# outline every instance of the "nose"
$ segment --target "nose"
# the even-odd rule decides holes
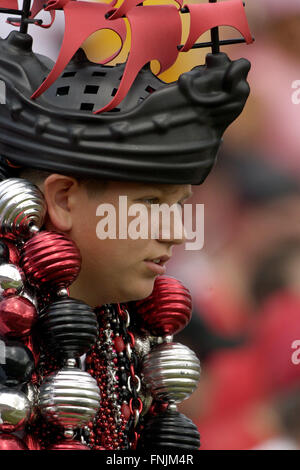
[[[158,240],[172,245],[178,245],[184,243],[187,239],[187,234],[183,224],[182,211],[181,207],[177,205],[175,209],[170,209],[164,213],[163,213],[160,221],[159,234]]]

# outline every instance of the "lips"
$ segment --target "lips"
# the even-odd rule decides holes
[[[158,256],[154,258],[150,259],[147,259],[144,261],[149,262],[154,262],[154,263],[159,265],[162,266],[170,259],[170,256],[166,255],[161,255],[163,256]]]
[[[151,271],[157,275],[162,275],[166,273],[166,268],[164,265],[170,258],[169,256],[165,255],[151,259],[146,259],[145,262],[147,266]]]

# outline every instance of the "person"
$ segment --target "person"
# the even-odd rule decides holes
[[[26,331],[26,346],[11,344],[6,337],[24,338],[24,326],[19,320],[13,325],[6,319],[0,330],[7,351],[19,349],[25,369],[16,378],[6,362],[3,385],[11,388],[4,393],[18,394],[18,399],[27,404],[24,389],[39,387],[38,413],[33,420],[24,415],[18,424],[7,419],[1,426],[0,445],[2,449],[100,450],[181,448],[193,450],[199,448],[199,434],[192,422],[176,410],[175,403],[191,394],[199,378],[199,363],[191,350],[170,340],[171,336],[184,327],[190,316],[190,298],[188,292],[178,281],[159,276],[165,272],[164,265],[171,256],[173,246],[186,240],[183,222],[178,215],[194,184],[201,184],[212,168],[224,129],[241,113],[249,93],[247,78],[250,63],[241,59],[232,63],[224,53],[207,55],[207,64],[182,75],[177,82],[166,85],[153,75],[148,65],[142,68],[124,99],[113,109],[98,115],[97,111],[113,96],[117,96],[116,85],[126,73],[126,65],[107,66],[91,63],[80,48],[52,86],[34,100],[38,85],[46,83],[52,64],[48,58],[32,51],[32,37],[26,33],[13,31],[6,39],[0,39],[0,79],[4,85],[6,101],[0,112],[0,151],[2,156],[0,194],[3,260],[8,248],[10,264],[22,268],[28,290],[16,289],[16,282],[3,282],[2,312],[10,309],[18,319],[21,302],[30,324]],[[156,204],[175,208],[173,223],[162,218],[154,233],[143,238],[118,236],[122,217],[130,224],[135,214],[129,211],[136,203],[146,208],[146,219],[151,221],[151,207]],[[157,356],[163,358],[168,350],[168,366],[161,369],[159,378],[154,372]],[[103,214],[112,210],[116,228],[107,223],[107,231],[103,234]],[[167,387],[160,387],[170,367],[175,367],[175,380]],[[181,374],[178,362],[183,361],[188,379],[183,389],[179,386]],[[21,442],[14,434],[28,419]],[[32,289],[36,297],[39,319],[34,316]],[[124,213],[119,197],[126,197],[128,212]],[[181,304],[180,314],[174,309],[172,298]],[[172,426],[169,435],[165,438],[163,430],[165,425]],[[30,365],[28,347],[33,356],[35,368]],[[79,366],[79,357],[85,357],[82,371]],[[108,13],[108,5],[101,5],[101,12]],[[22,253],[18,261],[17,249]]]

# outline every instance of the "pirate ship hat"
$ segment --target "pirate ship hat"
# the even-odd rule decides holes
[[[233,62],[225,54],[218,51],[217,26],[228,23],[240,30],[247,42],[252,42],[242,3],[238,0],[214,4],[186,6],[182,11],[191,14],[191,27],[187,43],[179,47],[181,36],[181,23],[179,10],[174,5],[136,6],[137,1],[127,0],[117,10],[106,4],[68,0],[50,0],[44,9],[52,12],[52,21],[56,9],[63,9],[65,16],[65,35],[57,63],[32,51],[32,38],[27,32],[28,22],[42,23],[33,18],[42,8],[40,0],[34,3],[34,13],[29,11],[30,1],[24,0],[23,10],[8,10],[21,15],[20,31],[12,31],[6,39],[0,39],[0,82],[5,90],[5,104],[0,106],[0,153],[16,165],[82,176],[157,183],[201,184],[214,164],[223,133],[228,126],[241,113],[249,93],[249,87],[246,79],[250,66],[244,58]],[[124,25],[125,15],[129,21],[131,32],[131,48],[127,62],[113,67],[105,65],[112,57],[98,64],[89,61],[80,46],[85,39],[95,31],[104,28],[113,29],[123,41],[127,30]],[[200,34],[213,27],[213,53],[207,55],[206,63],[182,74],[176,82],[167,85],[151,72],[149,62],[153,59],[159,60],[162,72],[172,65],[180,52],[190,50]],[[198,21],[206,11],[206,21]],[[6,7],[9,0],[2,0]]]

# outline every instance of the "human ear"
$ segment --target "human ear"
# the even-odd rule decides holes
[[[74,201],[79,190],[79,185],[76,179],[71,177],[57,174],[52,174],[46,178],[42,186],[42,190],[47,204],[48,212],[48,217],[51,224],[56,230],[67,232],[71,230],[73,225],[72,210],[74,206]]]

